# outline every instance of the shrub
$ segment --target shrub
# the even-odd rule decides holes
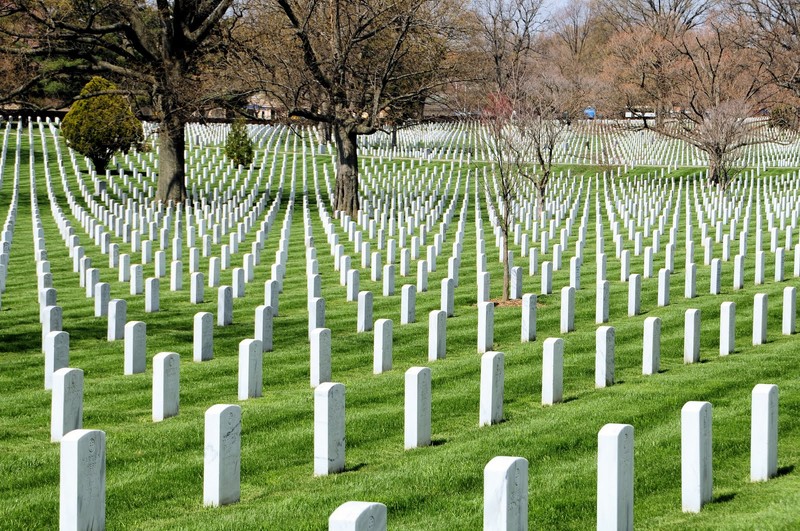
[[[243,118],[237,118],[232,124],[226,140],[225,149],[225,153],[233,162],[237,166],[249,166],[254,158],[254,151],[253,144],[248,135],[245,122]]]
[[[114,153],[118,151],[126,151],[139,144],[143,139],[142,124],[134,115],[126,98],[120,94],[114,94],[118,89],[115,84],[101,77],[93,77],[82,89],[79,100],[74,103],[62,122],[61,129],[64,139],[71,148],[91,159],[96,171],[103,172]]]

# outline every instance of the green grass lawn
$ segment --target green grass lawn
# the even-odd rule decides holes
[[[346,385],[346,472],[326,477],[313,477],[313,393],[310,387],[301,167],[279,318],[274,320],[274,351],[264,355],[264,397],[237,402],[238,342],[253,336],[254,308],[263,302],[263,282],[268,280],[289,198],[288,174],[282,204],[245,299],[234,299],[234,325],[214,330],[214,360],[202,363],[192,362],[192,317],[198,311],[216,312],[216,290],[206,287],[205,304],[189,305],[188,249],[184,249],[184,291],[170,293],[168,278],[161,280],[161,312],[144,314],[144,295],[133,296],[74,218],[70,220],[112,296],[128,300],[128,320],[146,321],[148,368],[144,374],[123,377],[123,342],[106,342],[106,318],[94,318],[93,301],[86,298],[49,208],[38,129],[34,134],[36,191],[54,283],[70,337],[70,366],[85,370],[84,427],[107,432],[107,524],[109,528],[168,529],[326,529],[329,514],[348,499],[386,503],[390,529],[480,529],[483,509],[483,467],[497,455],[521,456],[529,460],[529,520],[531,529],[586,529],[595,526],[597,433],[606,423],[629,423],[635,428],[635,526],[648,529],[795,529],[800,527],[800,345],[795,337],[780,336],[782,289],[799,281],[791,277],[793,253],[787,253],[787,282],[773,283],[771,255],[767,253],[766,285],[753,286],[753,255],[747,262],[745,290],[732,291],[732,261],[724,263],[722,295],[708,296],[710,269],[702,264],[702,248],[696,240],[697,299],[683,299],[684,225],[682,216],[669,307],[656,308],[657,278],[643,279],[642,316],[627,317],[627,284],[620,282],[610,229],[605,217],[605,242],[611,291],[610,324],[616,328],[616,386],[594,390],[595,314],[594,187],[592,191],[581,289],[577,294],[576,332],[559,334],[560,287],[567,284],[578,224],[574,228],[561,270],[554,273],[554,294],[539,296],[537,342],[520,344],[520,307],[506,306],[495,308],[495,349],[505,353],[504,423],[478,428],[480,357],[477,352],[474,179],[471,186],[455,317],[447,320],[447,359],[427,362],[427,313],[440,307],[440,279],[445,278],[458,218],[458,210],[426,292],[417,295],[417,323],[399,325],[401,286],[416,279],[396,276],[396,296],[381,297],[381,285],[361,271],[361,289],[374,292],[374,317],[394,320],[394,370],[378,376],[372,374],[373,333],[356,334],[356,303],[345,302],[312,194],[309,199],[326,308],[326,326],[332,329],[332,380]],[[59,508],[59,445],[49,443],[50,393],[44,389],[32,232],[27,130],[22,141],[18,211],[0,327],[0,529],[56,528]],[[241,502],[221,508],[202,507],[204,410],[218,403],[239,403],[242,408]],[[681,513],[680,472],[680,410],[691,399],[713,403],[714,500],[697,515]],[[749,483],[750,395],[758,382],[780,386],[779,477],[765,483]],[[421,364],[432,368],[432,447],[403,451],[404,370]],[[181,355],[180,415],[160,423],[151,422],[151,357],[165,350]],[[547,337],[564,337],[564,404],[540,406],[542,342]],[[650,315],[662,318],[661,373],[641,376],[643,320]],[[698,307],[702,313],[701,364],[683,365],[684,311]],[[736,301],[737,352],[727,357],[718,356],[720,302]],[[768,344],[751,347],[753,294],[769,293]],[[502,274],[485,207],[482,203],[492,297],[500,297]],[[12,133],[0,196],[0,220],[4,220],[11,201],[16,134]],[[60,206],[69,212],[56,167],[52,138],[48,137],[49,164]],[[530,277],[517,248],[518,264],[524,267],[524,292],[540,292],[540,276]],[[231,262],[238,267],[255,236],[258,223]],[[632,271],[642,273],[642,257],[632,257]],[[356,265],[356,256],[337,223],[337,229]],[[655,268],[663,267],[665,234]],[[223,285],[231,283],[231,269],[222,272]],[[460,207],[467,179],[463,178],[457,203]],[[145,266],[145,279],[154,275],[151,263]],[[209,260],[203,257],[200,270],[207,274]],[[421,166],[451,166],[434,160]],[[330,157],[320,157],[316,163],[330,165]],[[114,238],[125,253],[131,247]]]

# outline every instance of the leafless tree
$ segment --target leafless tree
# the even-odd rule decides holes
[[[611,87],[607,95],[616,100],[614,105],[646,121],[649,113],[655,113],[656,126],[662,126],[661,121],[672,108],[675,85],[674,65],[680,54],[672,43],[681,40],[686,33],[703,25],[711,14],[716,0],[598,0],[598,11],[607,24],[615,28],[616,32],[607,48],[608,54],[605,59],[605,77]]]
[[[737,26],[718,21],[711,21],[702,27],[687,33],[678,41],[672,43],[680,53],[680,63],[676,74],[679,78],[678,95],[683,105],[672,119],[663,121],[656,129],[663,134],[683,140],[704,152],[708,158],[708,182],[723,189],[731,182],[733,161],[745,146],[778,140],[777,133],[766,131],[767,121],[755,117],[757,111],[775,100],[776,94],[764,73],[764,69],[755,61],[751,50],[741,46]]]
[[[21,97],[41,79],[78,73],[100,73],[120,81],[126,92],[149,96],[159,122],[159,170],[157,198],[162,201],[183,201],[186,197],[184,159],[184,126],[203,98],[200,82],[200,66],[209,55],[220,53],[226,38],[242,14],[241,5],[231,0],[206,0],[202,1],[160,0],[149,2],[140,0],[86,1],[15,0],[0,7],[0,51],[37,62],[57,58],[63,59],[57,68],[41,71],[36,78],[23,79],[18,86],[7,91],[2,97],[7,100]]]
[[[551,66],[548,70],[545,63],[538,63],[535,74],[530,73],[516,98],[495,97],[483,116],[483,125],[488,134],[487,145],[492,165],[492,183],[486,182],[488,192],[497,198],[497,221],[502,235],[504,264],[503,299],[508,297],[510,273],[508,259],[508,238],[514,221],[513,208],[522,198],[526,184],[532,185],[536,191],[537,213],[539,217],[543,211],[547,190],[552,174],[556,151],[570,126],[580,111],[582,102],[571,93],[569,83]]]
[[[249,58],[258,75],[257,84],[286,108],[290,117],[329,124],[337,149],[337,172],[334,208],[354,216],[359,210],[357,137],[374,133],[413,102],[424,101],[425,97],[448,82],[453,71],[447,64],[449,48],[457,32],[456,17],[460,14],[458,1],[412,0],[363,0],[356,2],[345,0],[267,0],[259,16],[251,21],[259,46]]]
[[[584,0],[569,0],[557,14],[552,23],[553,32],[557,39],[565,45],[572,57],[581,57],[586,54],[592,32],[594,6]]]
[[[701,116],[689,111],[684,111],[677,119],[666,122],[660,131],[669,136],[680,139],[704,152],[708,158],[708,184],[724,190],[739,171],[736,163],[743,147],[767,141],[760,134],[764,129],[765,121],[752,118],[752,107],[745,100],[737,99],[723,101],[706,109]]]
[[[715,0],[599,0],[599,6],[607,22],[619,30],[628,31],[638,31],[639,28],[646,27],[657,34],[667,38],[700,26],[704,23],[716,4]]]
[[[495,198],[495,210],[498,226],[501,232],[503,265],[502,301],[509,299],[510,265],[508,258],[508,238],[514,220],[513,213],[513,205],[519,200],[523,183],[520,168],[524,166],[522,159],[526,150],[519,144],[522,140],[512,120],[514,103],[504,98],[487,110],[482,117],[483,128],[487,133],[486,144],[491,160],[491,180],[484,180],[485,192]]]
[[[487,68],[487,80],[492,86],[492,90],[515,99],[520,92],[522,83],[531,64],[531,57],[537,32],[542,28],[542,0],[482,0],[475,2],[474,9],[479,21],[480,33],[478,37],[489,64]]]
[[[577,120],[583,107],[581,99],[572,90],[567,80],[552,71],[541,70],[527,83],[527,89],[517,105],[516,129],[520,139],[516,146],[520,153],[515,157],[518,172],[524,179],[533,184],[536,190],[537,212],[540,217],[544,207],[548,183],[552,175],[555,153],[573,122]]]

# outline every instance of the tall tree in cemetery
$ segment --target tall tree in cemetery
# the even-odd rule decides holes
[[[552,64],[541,61],[527,77],[514,99],[494,97],[484,110],[482,122],[487,133],[487,147],[492,163],[492,180],[484,182],[488,191],[497,201],[497,220],[502,236],[503,256],[507,258],[509,233],[514,223],[514,210],[525,190],[525,184],[532,185],[536,193],[537,216],[542,214],[557,149],[582,108],[581,101],[571,90],[571,84],[563,78]],[[510,263],[506,258],[504,265],[503,300],[508,298],[510,274]]]
[[[524,95],[520,98],[517,108],[517,128],[520,139],[519,143],[522,154],[518,159],[520,164],[518,170],[525,179],[534,185],[536,191],[537,213],[540,217],[543,211],[548,186],[553,170],[556,153],[570,128],[577,123],[584,105],[580,87],[574,85],[560,74],[554,66],[543,62],[536,73],[528,81]]]
[[[158,121],[159,163],[157,198],[162,201],[183,201],[186,197],[184,159],[185,139],[184,126],[203,100],[201,68],[209,56],[221,52],[242,8],[231,0],[112,0],[17,0],[0,7],[0,48],[4,53],[34,64],[42,64],[55,58],[64,59],[51,68],[39,68],[35,74],[14,87],[8,87],[0,97],[6,101],[19,99],[44,79],[100,73],[118,81],[122,92],[148,97]]]
[[[484,181],[484,189],[487,194],[495,199],[495,213],[502,240],[503,273],[502,300],[506,301],[509,297],[510,271],[510,263],[508,259],[508,244],[509,234],[514,222],[514,208],[523,192],[522,175],[519,170],[524,166],[523,159],[526,150],[520,144],[521,139],[513,122],[515,101],[495,95],[484,109],[482,116],[483,131],[487,134],[486,145],[492,163]]]
[[[706,154],[708,159],[708,183],[723,189],[730,183],[740,151],[746,146],[779,140],[778,132],[767,129],[767,120],[755,117],[758,111],[778,101],[780,97],[762,65],[756,60],[753,49],[740,40],[741,25],[714,19],[688,33],[674,45],[681,55],[679,63],[679,87],[677,94],[681,111],[674,113],[674,119],[665,121],[657,130],[661,133],[683,140]]]
[[[333,208],[354,216],[359,211],[357,137],[378,131],[412,103],[423,101],[427,95],[445,85],[453,72],[450,51],[455,35],[460,12],[457,0],[362,0],[355,2],[348,0],[273,0],[267,2],[259,16],[252,21],[253,44],[258,43],[255,54],[248,54],[256,85],[281,103],[291,118],[329,124],[337,149],[337,171]]]
[[[473,10],[478,30],[473,36],[483,60],[480,70],[484,72],[483,81],[485,100],[482,116],[483,130],[487,134],[486,145],[492,162],[491,173],[484,182],[485,192],[495,199],[495,211],[498,226],[501,231],[503,266],[502,300],[509,300],[510,264],[508,257],[508,247],[509,233],[514,222],[514,209],[522,192],[521,175],[519,171],[525,150],[519,146],[520,137],[515,122],[516,108],[523,92],[522,87],[531,66],[531,57],[535,36],[540,23],[539,16],[542,0],[490,0],[486,2],[473,2]]]
[[[731,17],[715,3],[704,0],[683,1],[677,0],[654,4],[637,0],[607,0],[602,4],[608,21],[614,21],[617,33],[611,40],[604,67],[609,106],[628,111],[638,118],[630,126],[650,128],[664,135],[684,141],[707,155],[709,184],[724,189],[733,177],[741,150],[746,146],[778,139],[779,132],[767,130],[767,121],[756,118],[758,111],[776,102],[778,95],[763,63],[759,63],[755,47],[744,36],[750,32],[750,22],[744,17]],[[644,116],[644,111],[655,111],[655,119],[650,120]]]

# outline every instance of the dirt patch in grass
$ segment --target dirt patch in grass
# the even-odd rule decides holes
[[[489,302],[493,302],[495,307],[522,307],[522,299],[510,300],[504,301],[500,299],[494,299]]]

